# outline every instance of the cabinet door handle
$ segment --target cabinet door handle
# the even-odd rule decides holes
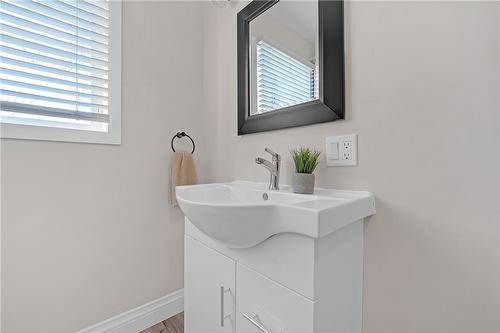
[[[221,327],[224,327],[224,324],[225,318],[232,317],[230,316],[234,313],[232,312],[230,312],[230,313],[226,315],[225,312],[225,301],[224,294],[227,292],[231,293],[231,288],[227,288],[227,290],[225,290],[224,286],[221,286],[220,289],[220,302],[221,306],[220,311],[220,323]]]
[[[258,316],[256,315],[250,316],[245,313],[241,314],[254,325],[262,331],[262,332],[267,333],[273,333],[264,326],[262,324],[258,318]]]
[[[220,302],[221,306],[220,313],[220,323],[221,327],[224,327],[224,321],[225,317],[224,314],[225,311],[224,306],[224,286],[221,286],[220,289]]]

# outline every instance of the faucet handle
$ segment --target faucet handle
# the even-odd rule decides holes
[[[266,152],[270,154],[275,158],[280,159],[280,155],[277,153],[266,147],[265,150]]]

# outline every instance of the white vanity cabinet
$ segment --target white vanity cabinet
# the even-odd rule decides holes
[[[177,200],[185,216],[185,333],[354,333],[361,332],[362,314],[363,254],[363,241],[364,219],[375,213],[375,201],[372,193],[316,188],[314,195],[303,195],[292,193],[290,188],[284,186],[278,191],[269,191],[265,184],[236,181],[231,183],[207,184],[176,187]]]
[[[235,306],[235,261],[207,247],[198,241],[185,236],[185,256],[190,259],[185,260],[185,287],[184,292],[185,332],[209,332],[214,333],[221,332],[234,332],[234,316],[230,315],[234,310]]]
[[[362,220],[351,224],[321,239],[314,239],[306,236],[294,234],[282,234],[276,235],[251,248],[239,249],[229,248],[217,243],[197,229],[190,221],[186,218],[185,255],[185,333],[247,332],[264,333],[357,332],[361,332],[362,260],[363,224]]]
[[[313,316],[314,302],[296,293],[260,274],[238,263],[237,268],[237,278],[238,294],[236,312],[236,322],[237,332],[264,332],[311,332],[313,325]]]

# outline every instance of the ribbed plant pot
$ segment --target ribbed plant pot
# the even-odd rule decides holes
[[[292,185],[293,191],[294,193],[305,194],[311,194],[314,192],[315,180],[315,175],[313,174],[299,173],[294,173],[292,177]]]

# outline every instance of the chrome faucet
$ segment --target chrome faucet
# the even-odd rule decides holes
[[[279,190],[280,165],[281,160],[281,156],[268,148],[264,148],[266,152],[272,155],[272,162],[270,162],[264,158],[258,157],[255,160],[256,163],[261,165],[267,169],[270,173],[270,179],[269,190]]]

